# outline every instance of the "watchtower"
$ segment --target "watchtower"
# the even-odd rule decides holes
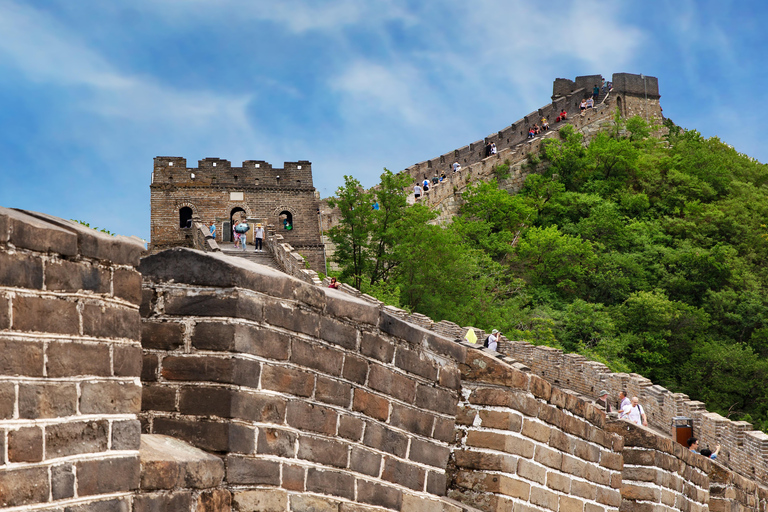
[[[155,252],[171,247],[192,246],[192,224],[197,221],[208,224],[215,222],[218,241],[230,242],[232,218],[244,217],[253,223],[260,222],[268,229],[283,235],[284,239],[303,255],[314,269],[322,269],[323,249],[320,236],[318,214],[319,203],[313,183],[310,161],[285,162],[283,168],[277,168],[262,160],[250,160],[243,162],[241,167],[233,167],[229,161],[218,158],[206,158],[199,161],[197,167],[187,167],[187,159],[179,157],[155,157],[151,188],[151,232],[150,251]]]

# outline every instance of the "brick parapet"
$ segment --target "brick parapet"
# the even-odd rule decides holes
[[[320,288],[246,261],[234,266],[225,257],[178,248],[143,259],[140,267],[145,278],[144,335],[144,398],[142,420],[146,432],[169,434],[226,458],[228,487],[233,490],[256,486],[280,487],[291,499],[303,493],[327,494],[340,503],[360,503],[398,509],[408,500],[433,501],[445,493],[445,469],[458,394],[458,365],[467,349],[431,332],[406,322],[378,306],[333,290]]]
[[[38,213],[0,208],[0,387],[0,508],[46,506],[60,507],[101,503],[130,504],[130,493],[138,487],[139,465],[138,461],[141,357],[139,304],[141,276],[134,268],[144,247],[138,242],[124,237],[113,237],[72,222]]]

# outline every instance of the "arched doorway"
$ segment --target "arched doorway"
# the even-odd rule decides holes
[[[616,100],[617,104],[617,107],[621,116],[624,117],[625,117],[625,112],[623,111],[623,107],[622,98],[619,96],[618,95]]]
[[[229,221],[225,227],[225,231],[223,241],[228,242],[233,242],[233,235],[232,231],[233,227],[233,223],[237,220],[247,217],[247,212],[243,208],[239,207],[234,207],[230,212],[229,217]]]
[[[287,230],[289,231],[294,229],[294,225],[291,211],[283,210],[278,216],[278,224],[279,228],[277,229]]]
[[[179,224],[180,228],[187,228],[191,227],[192,218],[193,216],[193,212],[192,208],[186,206],[179,209]]]

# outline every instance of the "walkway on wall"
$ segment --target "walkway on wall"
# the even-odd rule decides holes
[[[230,243],[221,243],[219,246],[225,255],[247,259],[254,262],[282,271],[283,270],[277,263],[270,252],[265,249],[263,252],[255,252],[253,245],[248,245],[246,252],[239,248],[235,248],[234,244]]]

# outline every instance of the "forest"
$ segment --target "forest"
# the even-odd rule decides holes
[[[330,202],[341,210],[341,222],[328,233],[337,247],[335,255],[340,280],[393,305],[440,320],[502,331],[507,338],[551,346],[605,363],[614,371],[638,373],[667,388],[705,402],[707,409],[734,420],[745,420],[766,432],[768,423],[768,167],[715,138],[665,122],[664,137],[651,137],[652,127],[639,117],[623,120],[616,116],[613,123],[587,141],[568,125],[542,146],[541,154],[528,156],[526,184],[517,195],[505,190],[509,164],[496,167],[494,181],[474,184],[464,193],[461,211],[448,225],[437,225],[435,212],[419,204],[408,206],[406,199],[413,184],[409,176],[384,170],[378,186],[366,191],[349,175]]]

